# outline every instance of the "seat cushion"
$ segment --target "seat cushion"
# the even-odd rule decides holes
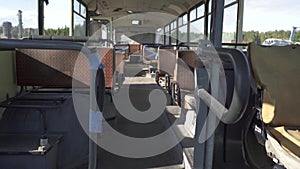
[[[196,110],[196,98],[195,100],[194,94],[186,94],[184,97],[183,103],[184,109],[189,110]]]
[[[287,129],[284,127],[276,127],[274,128],[269,128],[269,130],[274,137],[287,151],[291,152],[299,157],[300,157],[300,132],[299,130],[295,130]]]

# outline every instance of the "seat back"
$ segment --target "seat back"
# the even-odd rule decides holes
[[[130,49],[130,45],[128,44],[116,44],[115,46],[114,44],[115,53],[119,55],[120,55],[122,54],[126,60],[127,59],[129,58],[130,51],[129,53]]]
[[[119,66],[116,64],[117,60],[116,58],[115,60],[114,50],[113,48],[105,47],[100,47],[102,48],[97,48],[99,55],[101,58],[102,63],[105,65],[104,71],[105,81],[105,87],[107,88],[111,88],[112,86],[112,84],[114,72],[116,70],[116,66]],[[119,69],[121,69],[120,67]]]
[[[145,61],[147,61],[156,60],[157,54],[158,46],[156,46],[144,45],[143,48],[142,55]]]
[[[17,85],[22,86],[33,86],[56,87],[72,87],[72,81],[74,70],[73,70],[78,58],[80,58],[79,61],[83,63],[82,67],[89,70],[88,60],[84,57],[77,57],[82,54],[78,51],[68,50],[56,50],[34,49],[16,49],[16,65]],[[89,71],[85,72],[84,68],[77,77],[76,81],[77,80],[86,85],[90,84],[89,83]],[[84,77],[87,73],[88,76]]]
[[[90,77],[89,62],[86,57],[82,57],[83,53],[78,51],[70,50],[57,50],[35,49],[16,49],[16,63],[17,85],[22,86],[32,86],[55,87],[72,87],[72,82],[76,82],[76,85],[85,86],[89,86],[90,82]],[[114,55],[113,48],[108,48],[102,47],[97,49],[102,62],[105,66],[104,72],[105,78],[105,87],[110,88],[112,84],[112,79],[115,68],[114,67]]]
[[[141,45],[139,44],[130,44],[129,47],[130,45],[129,50],[129,54],[138,53],[140,52]]]
[[[157,69],[160,76],[165,76],[163,75],[167,74],[171,76],[174,76],[174,71],[176,63],[176,51],[171,49],[159,49],[158,52],[158,62]]]
[[[192,70],[190,71],[194,71],[195,66],[196,68],[197,59],[197,55],[195,51],[191,50],[182,50],[178,52],[178,57],[182,59],[189,67]]]
[[[186,50],[181,50],[176,52],[176,65],[174,71],[174,80],[180,83],[180,88],[185,90],[189,90],[193,91],[195,88],[194,67],[195,69],[197,55],[194,51]]]
[[[263,120],[265,123],[277,126],[281,126],[300,127],[300,113],[299,108],[300,102],[299,95],[300,97],[300,92],[299,88],[300,84],[300,46],[296,45],[288,46],[280,46],[264,47],[253,44],[251,44],[249,48],[249,54],[251,62],[253,73],[257,83],[260,88],[264,89],[263,106],[262,105]]]

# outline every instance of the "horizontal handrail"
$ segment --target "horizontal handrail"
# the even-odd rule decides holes
[[[199,89],[198,92],[198,97],[207,105],[214,105],[209,107],[212,112],[215,113],[216,116],[220,119],[221,119],[224,113],[229,111],[228,110],[225,106],[224,106],[216,99],[211,95],[204,89]]]
[[[247,46],[250,44],[246,43],[222,43],[222,46],[236,46],[234,47],[241,46]]]
[[[108,39],[102,39],[98,37],[92,37],[94,36],[89,37],[83,36],[31,36],[27,37],[24,37],[23,40],[50,40],[61,41],[78,42],[83,42],[96,43],[107,42],[113,45],[114,45],[114,42],[112,40]]]

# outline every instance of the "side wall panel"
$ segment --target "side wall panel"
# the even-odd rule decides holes
[[[17,92],[17,88],[15,76],[15,68],[14,64],[15,58],[15,52],[13,51],[0,51],[0,102],[1,102],[5,100],[7,95],[10,97],[14,97]]]

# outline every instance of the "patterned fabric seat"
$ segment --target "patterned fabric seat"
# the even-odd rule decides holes
[[[33,86],[56,87],[72,87],[72,82],[77,82],[74,84],[81,86],[89,86],[90,82],[90,76],[89,63],[86,57],[80,56],[84,54],[78,51],[70,50],[56,50],[34,49],[16,49],[16,65],[17,81],[18,85],[23,86]],[[115,59],[114,58],[114,52],[113,48],[106,48],[102,47],[97,49],[102,62],[105,66],[104,70],[105,80],[105,88],[111,88],[112,84],[113,74],[116,68],[115,69],[114,65],[120,65],[120,59]],[[122,67],[118,68],[121,72]],[[114,59],[116,62],[118,63],[114,63]]]
[[[187,50],[176,51],[176,64],[174,72],[174,81],[178,82],[181,92],[181,98],[183,105],[185,109],[195,109],[196,107],[196,102],[194,96],[193,96],[195,88],[195,84],[194,69],[196,65],[197,67],[197,55],[195,51]]]
[[[165,49],[159,49],[158,52],[158,62],[157,69],[160,77],[161,76],[165,76],[167,74],[171,76],[174,76],[174,71],[176,63],[176,52],[175,50]]]

